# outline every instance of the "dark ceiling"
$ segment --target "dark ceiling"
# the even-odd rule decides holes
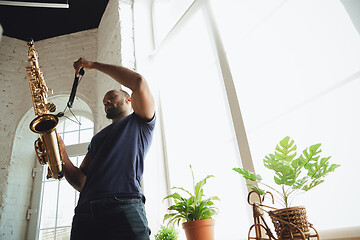
[[[23,0],[15,2],[42,2],[46,3],[69,4],[69,8],[54,8],[32,7],[12,6],[0,5],[0,23],[3,29],[3,35],[26,41],[30,39],[37,41],[62,35],[90,29],[97,28],[99,24],[106,7],[108,0],[32,0]]]

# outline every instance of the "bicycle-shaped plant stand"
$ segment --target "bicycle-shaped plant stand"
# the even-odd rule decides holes
[[[301,207],[297,207],[282,209],[279,210],[273,207],[267,206],[263,204],[264,199],[266,194],[270,195],[272,199],[272,203],[274,204],[274,197],[270,192],[266,192],[262,198],[257,192],[251,191],[248,195],[248,203],[252,205],[254,224],[250,227],[248,235],[248,240],[252,239],[261,240],[270,240],[301,239],[306,240],[315,239],[319,240],[319,235],[315,228],[307,221],[305,209]],[[274,224],[275,228],[278,238],[275,237],[268,226],[264,218],[264,212],[268,213]],[[258,202],[251,202],[251,194],[256,194],[259,200]],[[255,236],[250,236],[254,233],[255,231]],[[266,209],[272,209],[267,211]]]

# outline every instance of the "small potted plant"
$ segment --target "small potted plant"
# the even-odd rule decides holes
[[[307,213],[303,207],[296,207],[290,208],[290,205],[295,196],[301,191],[306,192],[324,182],[324,179],[329,173],[335,171],[334,170],[341,165],[335,164],[330,165],[329,160],[332,157],[324,157],[320,158],[321,144],[314,144],[304,150],[300,156],[296,157],[297,153],[297,148],[293,140],[286,136],[275,148],[275,153],[267,155],[264,160],[264,166],[269,169],[274,171],[274,180],[275,184],[280,186],[280,191],[268,184],[263,182],[261,176],[253,173],[242,168],[233,168],[233,170],[241,174],[246,179],[256,183],[259,185],[250,184],[252,183],[246,185],[260,195],[263,195],[267,192],[261,188],[263,186],[271,192],[275,194],[275,199],[279,200],[280,203],[286,208],[268,212],[275,226],[275,230],[280,238],[279,234],[288,234],[281,231],[285,227],[281,224],[286,221],[279,220],[280,216],[299,215],[297,212]],[[301,216],[302,219],[305,218],[305,223],[303,227],[304,231],[308,232],[306,216]]]
[[[177,240],[178,238],[178,232],[173,225],[169,225],[167,226],[161,226],[159,231],[155,235],[155,240]]]
[[[165,197],[164,200],[171,198],[174,200],[174,204],[169,207],[170,213],[164,215],[164,221],[168,220],[169,224],[173,224],[182,222],[182,227],[184,228],[186,236],[188,240],[212,240],[214,237],[214,230],[215,220],[211,218],[217,214],[218,209],[214,205],[213,200],[220,200],[217,196],[206,198],[203,192],[203,188],[207,181],[207,179],[214,177],[213,175],[209,175],[195,184],[194,174],[190,165],[193,181],[193,188],[191,192],[180,187],[174,187],[171,189],[178,189],[185,193],[187,197],[182,196],[176,192]]]

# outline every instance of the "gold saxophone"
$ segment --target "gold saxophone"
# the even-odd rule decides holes
[[[38,55],[35,49],[33,41],[29,41],[27,45],[29,46],[28,55],[28,60],[29,64],[26,70],[28,80],[34,109],[36,117],[30,124],[30,129],[35,133],[37,133],[41,136],[34,142],[35,151],[39,162],[43,165],[48,164],[48,168],[47,179],[52,177],[60,180],[63,176],[63,161],[60,153],[59,142],[56,129],[58,122],[58,117],[50,113],[56,110],[55,104],[47,102],[47,95],[48,89],[44,80],[43,74],[40,70],[38,62]]]

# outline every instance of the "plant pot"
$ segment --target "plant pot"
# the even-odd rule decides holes
[[[310,236],[309,224],[307,220],[306,211],[304,207],[290,207],[292,208],[287,208],[270,211],[269,212],[270,217],[274,225],[277,235],[279,239],[292,239],[297,237]]]
[[[202,220],[198,220],[189,222],[182,223],[182,226],[185,232],[187,240],[213,240],[214,238],[214,232],[215,220],[213,219],[206,219]]]

